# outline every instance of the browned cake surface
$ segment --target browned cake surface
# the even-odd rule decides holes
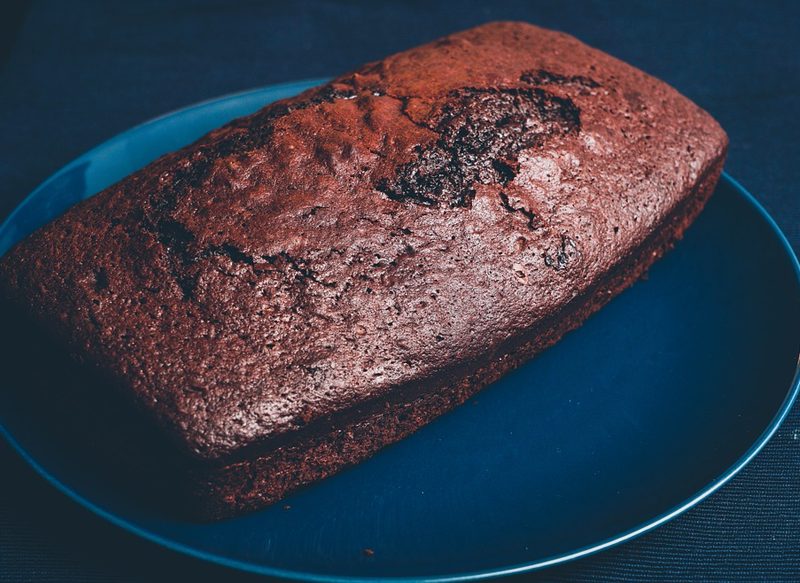
[[[684,231],[712,191],[725,157],[726,135],[711,117],[665,84],[566,35],[519,23],[495,23],[469,30],[365,66],[326,85],[233,122],[180,151],[164,157],[71,210],[15,247],[0,263],[2,294],[53,332],[81,360],[97,367],[138,404],[181,450],[204,465],[198,475],[215,514],[263,505],[299,485],[327,475],[414,430],[555,340],[631,282]]]

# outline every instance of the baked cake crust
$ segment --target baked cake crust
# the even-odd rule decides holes
[[[393,56],[222,127],[182,150],[165,156],[74,208],[18,244],[0,262],[0,290],[4,298],[45,328],[81,362],[97,370],[191,462],[193,483],[205,515],[224,515],[274,502],[292,489],[335,472],[414,431],[559,338],[632,282],[684,232],[712,192],[724,162],[728,139],[716,121],[669,86],[569,36],[522,23],[490,23]]]

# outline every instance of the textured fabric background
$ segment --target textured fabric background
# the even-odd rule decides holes
[[[229,2],[51,2],[0,7],[0,217],[4,217],[37,184],[80,153],[141,121],[197,101],[256,86],[333,74],[441,35],[493,19],[521,19],[568,32],[663,79],[710,111],[728,131],[732,142],[727,170],[753,192],[774,216],[796,249],[800,249],[800,201],[797,139],[800,134],[800,51],[795,40],[800,22],[794,2],[763,4],[744,1],[640,4],[633,2],[410,2],[389,4],[315,1],[293,3]],[[529,577],[536,580],[575,581],[701,580],[706,581],[800,580],[800,411],[797,406],[785,425],[754,462],[717,493],[680,518],[632,542],[593,557]],[[0,448],[0,581],[51,581],[258,580],[175,555],[119,531],[66,499],[35,476],[4,444]]]

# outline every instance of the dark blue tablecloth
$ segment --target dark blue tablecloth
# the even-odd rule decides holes
[[[0,185],[0,218],[5,216],[40,181],[85,150],[141,121],[193,102],[255,86],[334,74],[446,33],[494,19],[520,19],[566,31],[665,80],[712,113],[728,131],[731,141],[728,171],[750,189],[771,212],[796,249],[800,248],[800,203],[797,137],[800,133],[800,51],[794,39],[800,30],[799,10],[790,2],[766,5],[742,1],[686,4],[579,2],[410,2],[390,4],[321,1],[292,3],[224,2],[52,2],[0,8]],[[800,410],[796,409],[765,450],[732,481],[693,510],[653,532],[616,549],[535,576],[558,581],[701,580],[800,580]],[[44,581],[253,580],[257,579],[183,558],[132,537],[98,519],[51,489],[20,461],[4,443],[0,448],[0,581]]]

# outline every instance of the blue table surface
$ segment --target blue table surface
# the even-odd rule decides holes
[[[800,53],[793,39],[800,28],[800,12],[794,3],[710,2],[687,3],[583,2],[337,2],[319,0],[290,3],[229,2],[221,1],[108,3],[47,1],[9,5],[0,15],[0,219],[40,182],[80,153],[139,122],[190,103],[256,86],[335,74],[391,53],[466,27],[497,19],[524,20],[570,33],[669,82],[714,115],[727,130],[731,141],[727,170],[753,192],[775,218],[796,250],[800,250],[800,198],[796,140],[800,132]],[[549,581],[800,580],[800,409],[797,405],[780,431],[752,463],[717,493],[674,521],[630,543],[583,560],[523,578]],[[204,564],[163,550],[108,525],[48,487],[3,442],[0,453],[0,581],[254,581],[263,579]]]

